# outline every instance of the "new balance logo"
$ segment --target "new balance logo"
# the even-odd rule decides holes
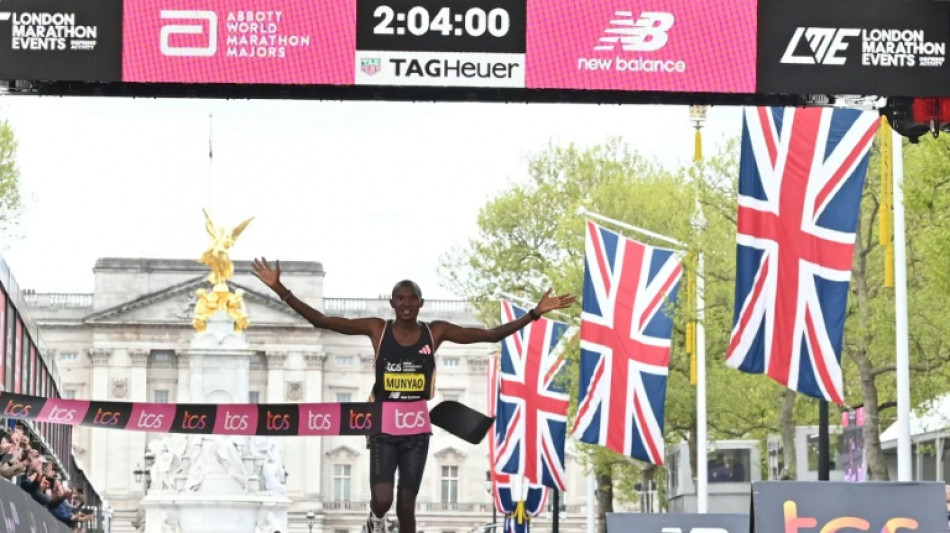
[[[603,36],[599,40],[599,44],[594,47],[594,51],[613,51],[619,42],[623,51],[634,52],[648,52],[657,51],[668,43],[668,31],[672,28],[675,19],[671,13],[663,12],[642,12],[638,18],[634,18],[633,11],[616,11]]]
[[[425,345],[419,350],[419,354],[427,355],[431,355],[432,351],[429,345]]]
[[[801,64],[844,65],[847,58],[841,55],[847,50],[849,44],[845,39],[860,36],[860,29],[850,28],[798,27],[793,35],[781,60],[782,64]],[[809,53],[802,55],[796,55],[799,50],[803,36],[809,48]]]

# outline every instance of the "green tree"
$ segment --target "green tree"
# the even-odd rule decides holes
[[[945,333],[950,325],[950,316],[945,307],[932,304],[946,298],[950,290],[946,275],[946,237],[950,228],[950,144],[944,139],[921,139],[920,144],[904,146],[908,298],[908,315],[912,380],[911,397],[914,404],[950,390],[950,381],[945,365],[950,359]],[[880,480],[889,479],[880,439],[881,430],[895,420],[896,395],[895,370],[895,306],[893,289],[885,287],[885,247],[881,245],[879,220],[882,203],[880,147],[875,143],[870,161],[858,225],[842,362],[845,381],[846,403],[853,406],[862,405],[866,412],[865,436],[870,478]]]
[[[16,162],[17,142],[13,130],[8,121],[4,120],[0,122],[0,235],[8,234],[17,223],[22,210],[22,203],[19,179],[20,175]]]

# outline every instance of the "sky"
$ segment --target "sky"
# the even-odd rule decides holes
[[[0,251],[21,287],[43,292],[92,292],[94,262],[101,257],[199,258],[208,243],[201,208],[208,208],[214,223],[231,228],[247,218],[255,217],[231,250],[232,259],[269,258],[323,263],[326,297],[372,298],[388,293],[395,282],[406,277],[419,283],[427,299],[456,298],[438,276],[439,257],[477,235],[477,212],[492,197],[526,178],[526,160],[550,144],[592,146],[617,135],[636,151],[672,169],[690,162],[694,133],[686,106],[643,106],[623,105],[350,102],[38,97],[0,96],[0,118],[8,119],[19,141],[17,157],[25,203],[19,235],[0,242]],[[710,153],[741,132],[740,108],[712,107],[704,131],[704,152]]]

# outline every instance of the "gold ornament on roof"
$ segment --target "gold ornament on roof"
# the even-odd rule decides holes
[[[218,311],[224,311],[235,323],[235,331],[241,332],[249,326],[249,318],[243,301],[244,291],[239,289],[232,294],[226,282],[234,273],[234,266],[229,256],[229,251],[238,237],[253,219],[253,216],[232,229],[215,226],[207,211],[203,209],[206,222],[206,229],[211,239],[210,245],[198,261],[212,269],[207,279],[214,285],[210,292],[204,288],[196,290],[197,297],[192,325],[198,332],[206,331],[208,319]]]

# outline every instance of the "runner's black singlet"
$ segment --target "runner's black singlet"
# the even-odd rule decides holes
[[[433,338],[428,324],[420,323],[422,330],[418,340],[412,346],[404,346],[398,343],[393,332],[393,321],[388,319],[377,352],[375,367],[375,382],[372,392],[373,401],[408,401],[427,400],[431,398],[435,365]]]

